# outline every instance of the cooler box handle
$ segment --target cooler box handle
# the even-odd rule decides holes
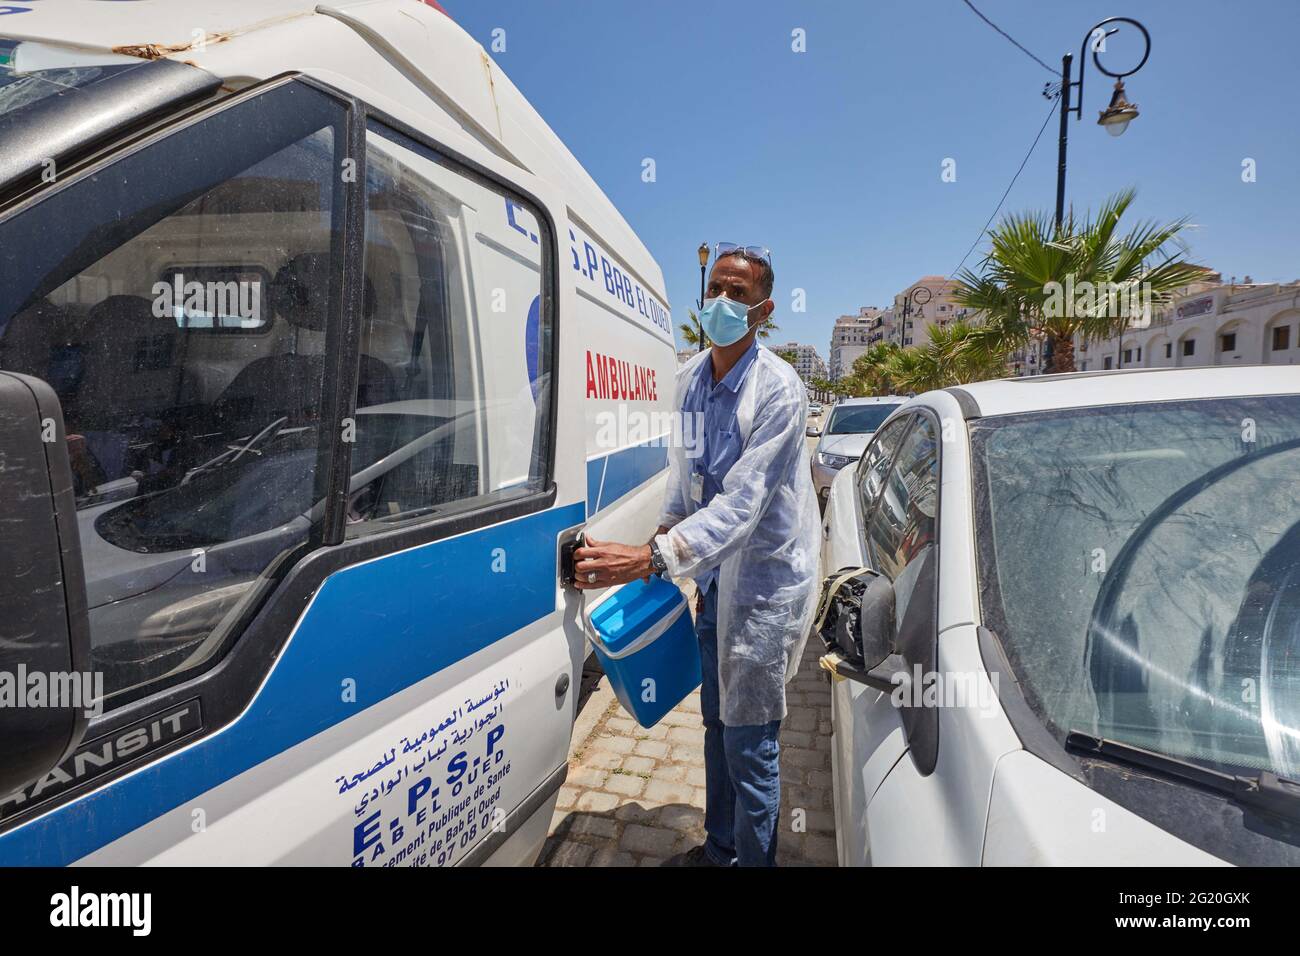
[[[636,653],[653,643],[674,624],[687,609],[686,597],[682,595],[676,608],[625,647],[616,652],[609,650],[591,620],[592,610],[587,603],[587,591],[582,592],[582,606],[580,615],[584,632],[593,645],[600,647],[601,653],[611,660],[618,660]],[[606,600],[613,598],[616,592],[607,596]]]

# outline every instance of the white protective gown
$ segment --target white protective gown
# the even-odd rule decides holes
[[[697,507],[690,493],[692,464],[683,441],[674,441],[669,453],[669,480],[660,524],[671,529],[656,539],[671,578],[692,578],[720,565],[717,623],[721,719],[728,726],[756,725],[786,717],[785,686],[796,672],[814,613],[819,585],[820,519],[805,446],[807,407],[806,388],[791,365],[768,349],[760,346],[739,395],[737,421],[744,449],[707,507]],[[675,409],[680,413],[691,381],[709,352],[702,352],[677,371]]]

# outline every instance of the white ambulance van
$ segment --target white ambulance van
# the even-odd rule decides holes
[[[565,773],[585,645],[576,593],[561,584],[561,547],[587,525],[598,538],[649,540],[663,493],[675,352],[661,270],[613,205],[482,48],[435,4],[416,1],[203,3],[186,0],[25,0],[0,5],[0,663],[0,864],[348,864],[352,866],[530,864],[541,849]]]

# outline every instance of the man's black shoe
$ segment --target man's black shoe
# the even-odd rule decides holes
[[[727,865],[716,862],[707,852],[705,846],[701,844],[685,852],[672,857],[665,861],[662,865],[666,867],[723,867]]]

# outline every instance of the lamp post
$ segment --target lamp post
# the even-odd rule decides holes
[[[911,314],[913,301],[922,307],[932,299],[932,293],[930,289],[924,286],[917,286],[910,290],[904,299],[900,340],[906,337],[908,319]],[[904,342],[900,341],[900,346],[904,346]]]
[[[1099,22],[1087,31],[1081,45],[1078,81],[1072,79],[1073,56],[1069,52],[1062,57],[1057,180],[1055,222],[1057,234],[1061,232],[1064,210],[1068,136],[1068,115],[1073,112],[1077,121],[1082,119],[1082,102],[1086,63],[1084,55],[1091,40],[1093,62],[1099,72],[1117,80],[1107,109],[1100,112],[1098,122],[1110,135],[1119,137],[1139,114],[1137,107],[1126,99],[1123,78],[1137,73],[1149,58],[1151,43],[1149,32],[1139,21],[1126,17],[1110,17]],[[1144,43],[1144,51],[1137,65],[1128,71],[1112,72],[1102,65],[1100,55],[1106,38],[1118,32],[1118,28],[1106,29],[1111,23],[1128,23],[1140,30]],[[1053,357],[1053,339],[1048,335],[1043,356],[1043,368],[1047,368]],[[1071,89],[1077,87],[1076,105],[1071,106]],[[1117,367],[1122,365],[1122,331],[1120,337],[1121,349],[1117,358]],[[1050,83],[1044,89],[1044,95],[1049,96]]]
[[[699,312],[702,312],[706,288],[706,271],[709,258],[709,251],[707,243],[702,242],[697,251],[700,268],[700,297],[697,304],[698,344],[697,351],[704,351],[704,336],[702,322],[699,318]]]
[[[1061,108],[1059,126],[1058,164],[1055,218],[1058,233],[1063,222],[1068,132],[1068,115],[1073,112],[1077,120],[1082,119],[1082,100],[1086,61],[1083,57],[1088,45],[1092,40],[1092,58],[1098,72],[1117,79],[1108,108],[1100,112],[1098,123],[1114,136],[1122,135],[1131,121],[1139,115],[1137,106],[1126,100],[1123,78],[1137,73],[1149,58],[1151,43],[1149,32],[1139,21],[1125,17],[1111,17],[1098,22],[1085,35],[1080,51],[1079,77],[1077,81],[1072,80],[1072,53],[1063,55],[1060,88]],[[1117,33],[1118,29],[1106,29],[1107,25],[1120,22],[1132,24],[1140,31],[1144,41],[1144,52],[1136,66],[1128,71],[1112,72],[1102,65],[1099,54],[1106,38]],[[1071,91],[1076,86],[1078,91],[1075,105],[1071,107]]]

